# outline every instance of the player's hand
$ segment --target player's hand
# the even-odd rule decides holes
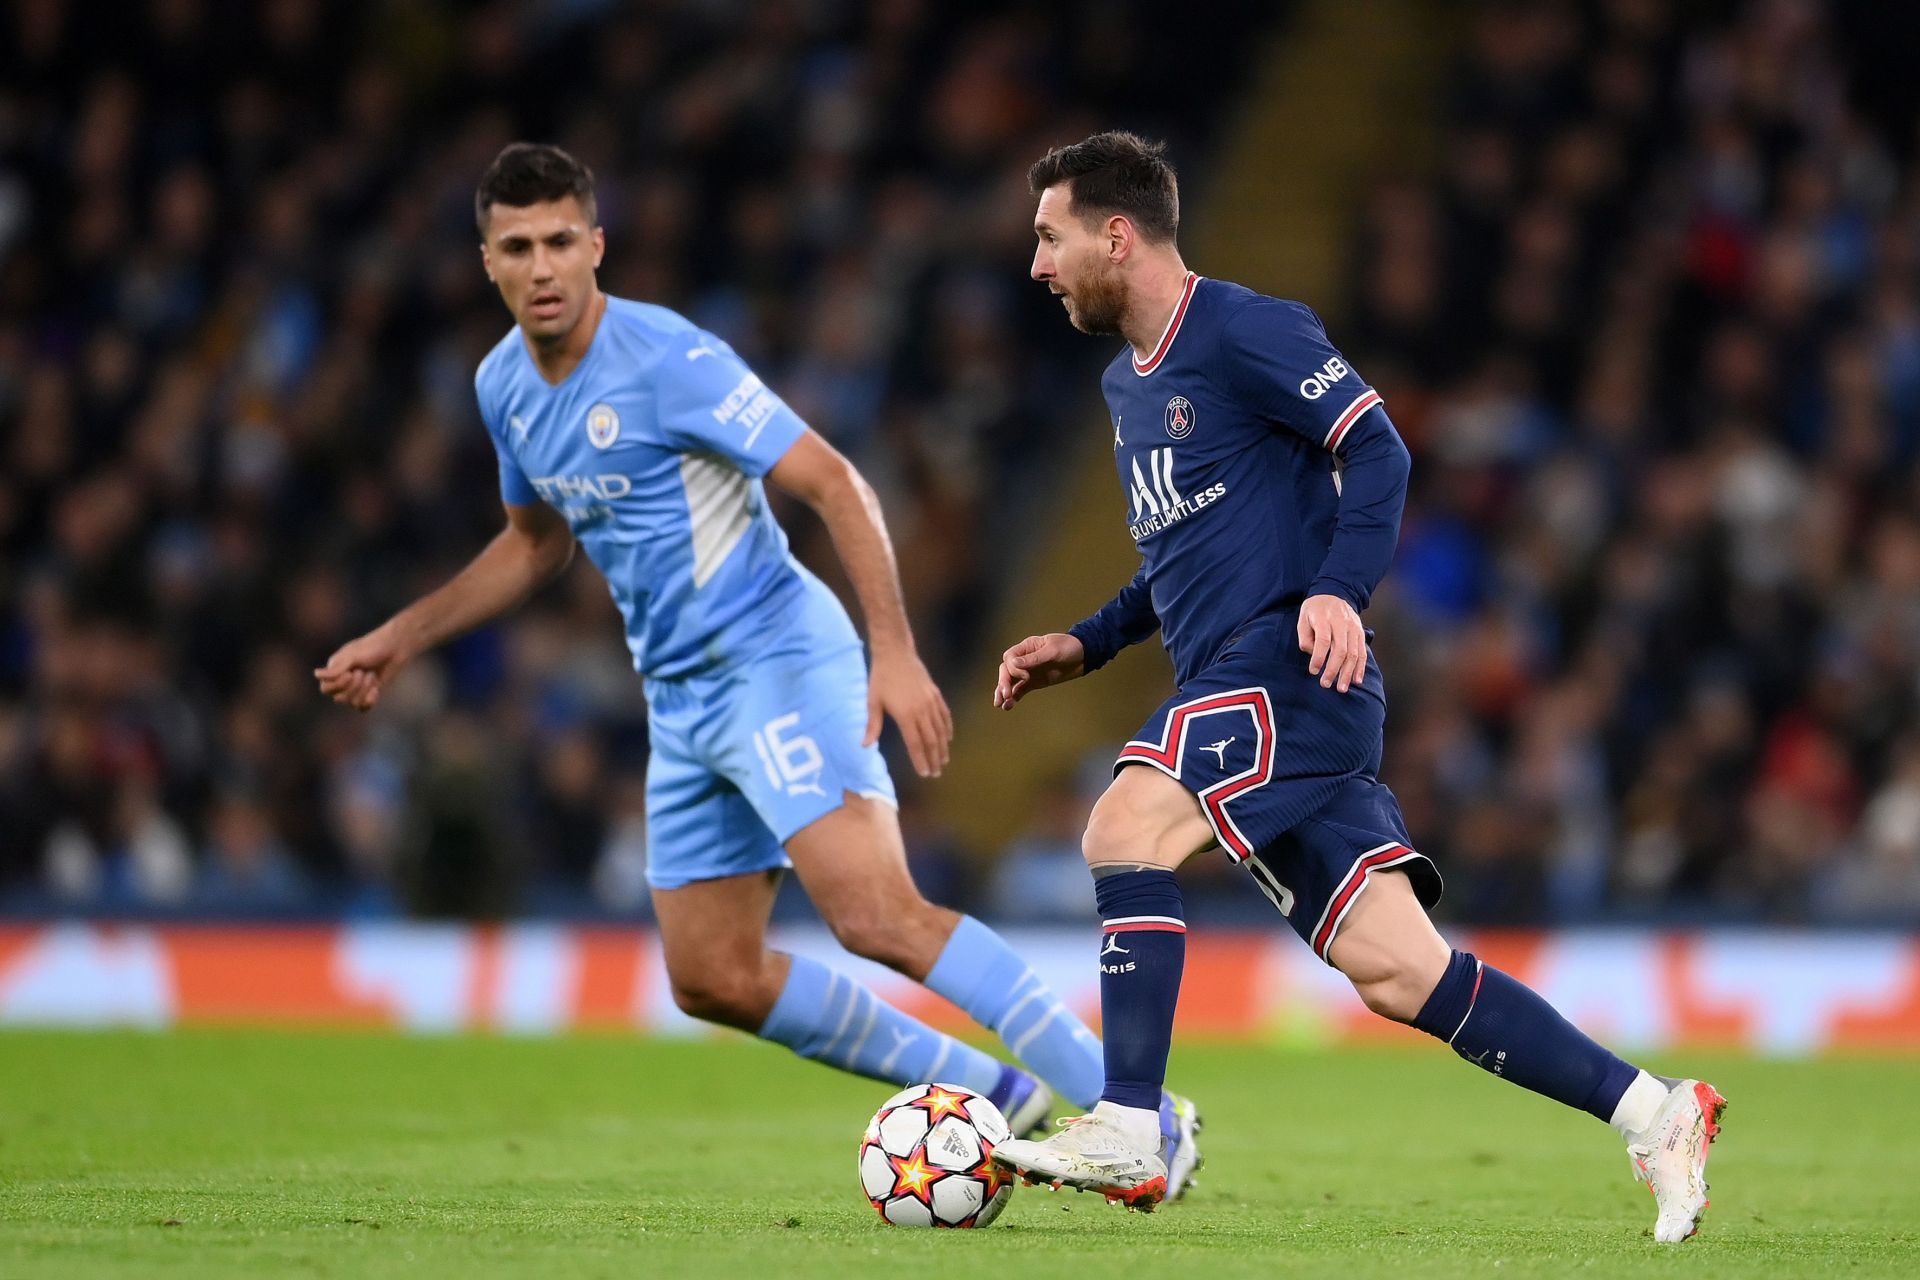
[[[1009,710],[1028,692],[1066,682],[1084,674],[1085,650],[1080,640],[1069,633],[1051,633],[1041,636],[1030,636],[1008,649],[1003,655],[994,692],[994,704],[997,709]]]
[[[899,727],[915,771],[923,778],[939,776],[949,758],[953,727],[949,706],[922,662],[911,649],[875,650],[869,684],[869,720],[863,745],[871,745],[879,739],[884,717],[890,716]]]
[[[1336,688],[1344,694],[1351,686],[1362,684],[1368,656],[1365,633],[1359,615],[1347,601],[1335,595],[1319,594],[1308,598],[1301,607],[1297,630],[1300,649],[1311,655],[1308,667],[1310,674],[1319,676],[1322,688]]]
[[[388,626],[383,626],[343,646],[330,657],[326,665],[314,672],[321,692],[335,701],[362,711],[370,710],[377,702],[382,689],[412,656]]]

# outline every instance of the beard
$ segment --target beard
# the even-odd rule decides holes
[[[1107,336],[1120,334],[1128,297],[1126,287],[1118,269],[1110,263],[1103,261],[1089,273],[1071,297],[1068,312],[1070,322],[1079,330],[1090,335]]]

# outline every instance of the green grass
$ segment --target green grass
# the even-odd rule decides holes
[[[1651,1243],[1652,1206],[1607,1130],[1431,1052],[1308,1052],[1183,1044],[1174,1070],[1209,1114],[1209,1164],[1191,1200],[1155,1215],[1127,1215],[1091,1198],[1022,1188],[997,1226],[979,1233],[915,1232],[881,1226],[857,1192],[854,1145],[870,1108],[889,1092],[740,1039],[683,1043],[596,1039],[405,1038],[235,1032],[156,1035],[0,1033],[0,1276],[420,1276],[789,1277],[1053,1275],[1262,1276],[1686,1275],[1920,1275],[1920,1062],[1855,1059],[1790,1064],[1723,1058],[1704,1064],[1733,1102],[1712,1169],[1716,1202],[1698,1239],[1678,1249]]]

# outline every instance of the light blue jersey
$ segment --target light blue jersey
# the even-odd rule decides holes
[[[646,676],[652,744],[648,773],[649,879],[658,889],[788,865],[781,846],[797,831],[840,806],[848,791],[892,802],[893,788],[877,748],[865,746],[867,671],[859,639],[836,596],[793,558],[760,481],[807,428],[725,343],[666,308],[611,298],[586,355],[557,387],[542,378],[517,327],[484,358],[475,377],[480,410],[498,452],[502,496],[509,506],[545,502],[560,512],[605,579],[623,617],[635,667]]]
[[[669,309],[612,297],[582,362],[556,387],[542,378],[517,326],[480,362],[475,381],[480,410],[499,454],[501,493],[510,506],[545,501],[563,515],[588,556],[602,572],[624,620],[636,669],[651,677],[677,678],[751,657],[807,603],[802,596],[826,591],[792,559],[784,533],[771,515],[760,479],[800,437],[807,427],[725,343]]]

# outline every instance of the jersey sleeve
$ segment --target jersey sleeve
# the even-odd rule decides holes
[[[666,437],[679,448],[717,454],[751,477],[763,477],[807,430],[807,426],[722,340],[697,330],[664,352],[657,373],[659,424]]]
[[[1381,397],[1332,346],[1319,319],[1309,307],[1273,299],[1248,305],[1228,320],[1222,332],[1228,375],[1237,395],[1264,417],[1337,454],[1366,430],[1361,424],[1371,410],[1384,404]]]
[[[1094,614],[1071,627],[1068,632],[1081,641],[1085,656],[1082,674],[1090,674],[1106,664],[1123,649],[1147,639],[1159,629],[1160,623],[1151,601],[1151,593],[1144,564],[1131,582],[1114,598]]]
[[[540,501],[537,492],[506,446],[496,411],[490,401],[483,369],[475,378],[476,398],[481,418],[487,430],[497,458],[500,491],[504,505],[511,506],[528,506]]]

